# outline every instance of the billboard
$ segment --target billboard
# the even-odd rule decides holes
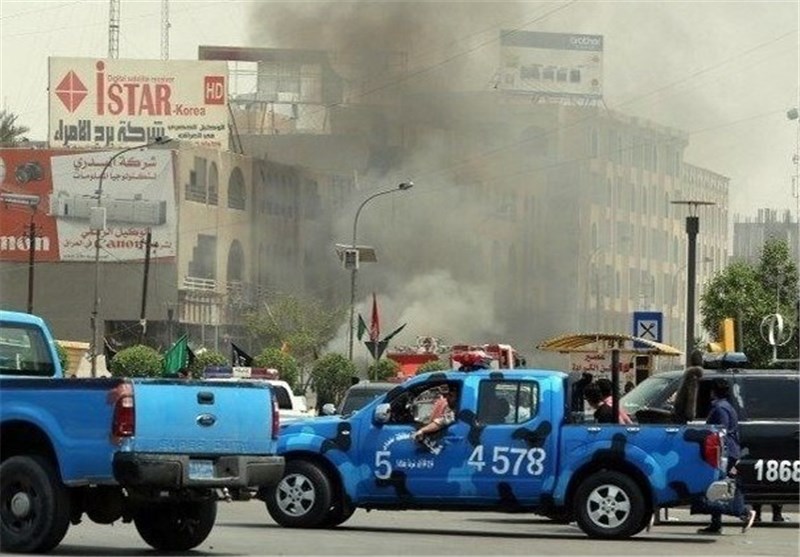
[[[106,213],[106,228],[100,236],[100,260],[112,262],[144,259],[147,230],[152,233],[151,259],[171,258],[175,256],[177,218],[175,209],[173,160],[171,151],[162,149],[142,149],[120,154],[120,151],[96,151],[5,149],[0,151],[0,173],[3,193],[37,195],[40,201],[33,207],[0,201],[0,261],[28,261],[30,245],[28,234],[31,218],[35,227],[34,255],[36,262],[75,261],[95,261],[94,241],[96,236],[90,225],[90,216],[97,205],[101,173],[103,178],[100,202]]]
[[[219,61],[173,61],[50,57],[49,62],[49,98],[48,141],[51,148],[82,148],[127,147],[151,142],[161,136],[209,147],[228,148],[227,63]]]
[[[534,93],[559,97],[580,97],[594,99],[602,99],[602,69],[603,35],[595,35],[517,31],[501,31],[500,49],[501,68],[496,89],[511,92]]]

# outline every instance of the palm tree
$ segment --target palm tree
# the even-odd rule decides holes
[[[0,111],[0,146],[5,147],[11,147],[16,146],[29,140],[24,135],[29,131],[28,127],[16,125],[17,115],[4,109]]]

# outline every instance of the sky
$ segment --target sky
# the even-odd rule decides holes
[[[800,0],[774,1],[600,1],[562,0],[550,2],[385,2],[374,0],[355,2],[170,0],[170,59],[195,60],[200,45],[373,51],[400,50],[407,52],[409,67],[420,79],[447,80],[458,74],[470,88],[486,89],[493,81],[493,53],[501,29],[596,34],[604,36],[603,69],[604,106],[612,110],[685,131],[690,143],[683,160],[730,178],[730,217],[754,218],[759,208],[790,210],[794,219],[800,212],[800,202],[792,190],[793,155],[800,152],[800,120],[788,120],[787,111],[800,105]],[[109,0],[0,0],[0,106],[20,116],[17,123],[30,127],[29,139],[45,139],[47,129],[47,57],[106,57],[108,52]],[[121,58],[160,59],[162,0],[121,0],[119,54]],[[455,299],[486,300],[481,291],[465,292],[463,281],[449,276],[421,276],[405,285],[407,300],[419,300],[434,282],[439,290],[453,288]],[[457,307],[439,314],[452,324]],[[408,314],[396,321],[422,321]],[[397,304],[413,314],[414,304]]]
[[[448,15],[449,29],[438,27],[409,33],[408,48],[420,67],[434,67],[455,56],[468,60],[479,56],[500,28],[599,34],[604,35],[604,101],[607,107],[686,131],[691,139],[685,160],[731,178],[730,197],[731,215],[754,216],[758,208],[800,210],[792,189],[793,155],[798,149],[800,120],[790,121],[786,112],[799,104],[800,61],[798,36],[799,0],[747,2],[693,1],[628,2],[563,0],[558,2],[422,2],[435,13]],[[0,0],[0,101],[3,108],[19,115],[18,123],[31,128],[30,139],[44,139],[47,131],[47,57],[102,57],[108,55],[108,0]],[[307,2],[170,0],[170,53],[172,59],[196,59],[198,45],[277,47],[299,44],[297,29],[307,29],[325,47],[348,35],[335,24],[353,17],[372,17],[374,21],[404,7],[399,2]],[[122,58],[159,59],[161,50],[161,0],[121,0],[119,53]],[[369,39],[381,41],[379,33]]]

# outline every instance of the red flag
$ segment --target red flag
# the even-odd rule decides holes
[[[370,341],[377,342],[379,338],[380,334],[380,329],[376,296],[373,292],[373,302],[371,323],[369,333]]]

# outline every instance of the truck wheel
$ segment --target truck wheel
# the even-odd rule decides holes
[[[213,500],[187,501],[156,503],[150,506],[143,504],[134,517],[134,523],[137,530],[144,541],[155,549],[165,551],[186,551],[194,548],[203,542],[209,535],[214,525],[217,512],[217,502]]]
[[[347,521],[354,513],[356,509],[355,507],[348,504],[345,501],[341,500],[336,502],[335,502],[329,510],[325,518],[321,524],[322,527],[327,528],[332,528],[340,525]]]
[[[284,475],[277,485],[268,489],[266,504],[269,514],[275,522],[284,527],[311,528],[323,527],[332,505],[332,489],[330,481],[326,474],[316,465],[310,462],[299,460],[293,460],[286,463]]]
[[[644,497],[638,485],[627,475],[612,471],[601,471],[590,476],[581,483],[577,490],[574,501],[575,514],[578,525],[587,535],[593,538],[616,539],[628,538],[641,530],[642,518],[646,510]]]
[[[36,456],[15,456],[7,459],[0,466],[0,548],[4,552],[33,553],[42,553],[50,551],[62,541],[69,527],[70,507],[69,491],[60,481],[59,475],[54,468],[46,459]]]

